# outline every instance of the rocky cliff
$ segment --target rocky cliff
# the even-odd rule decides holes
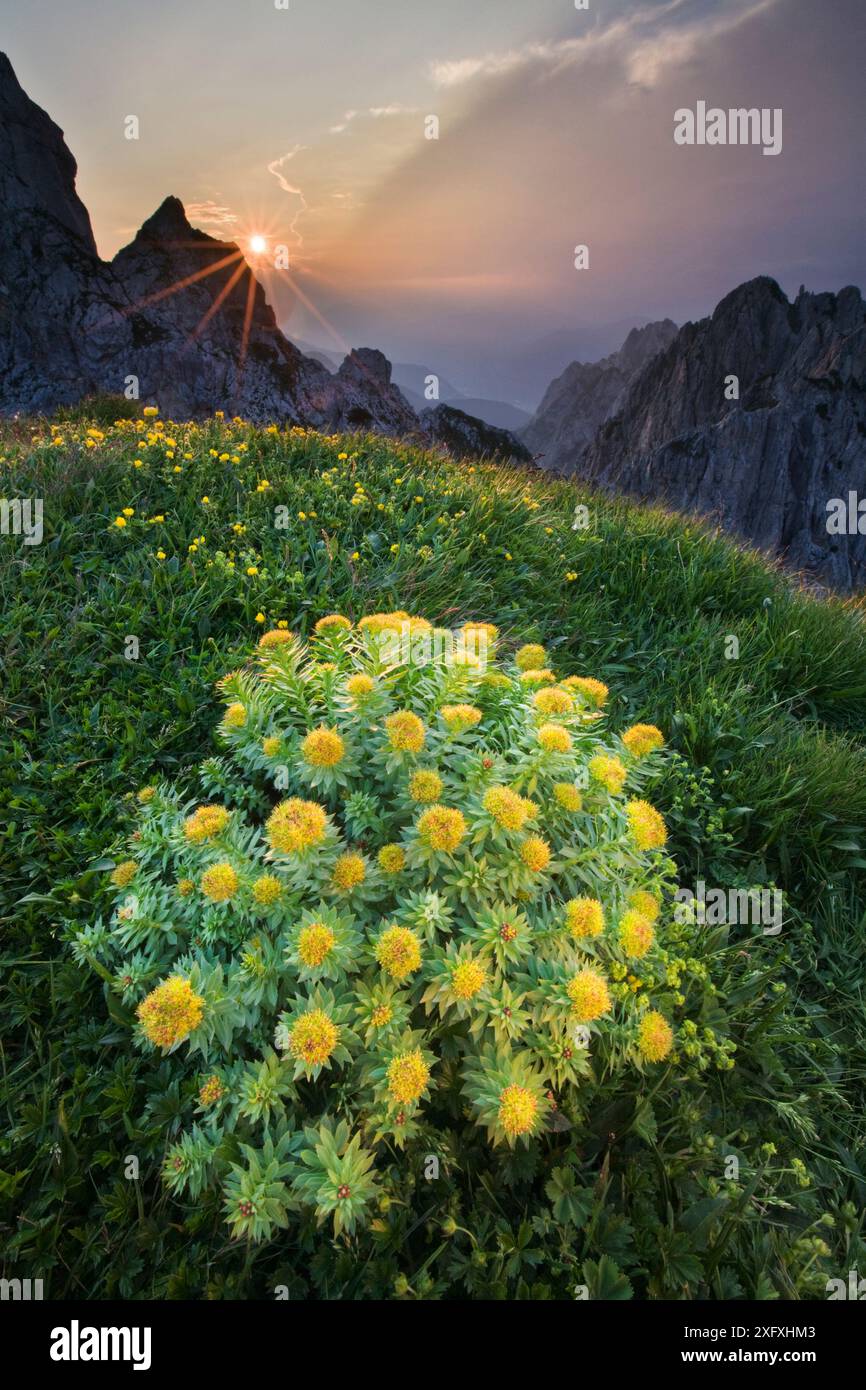
[[[530,452],[545,469],[564,474],[574,472],[602,423],[615,413],[629,383],[648,361],[671,342],[677,332],[677,326],[669,319],[631,330],[620,350],[595,363],[573,362],[552,382],[531,422],[521,431],[520,436]]]
[[[122,394],[134,379],[141,403],[156,402],[166,416],[195,417],[220,409],[256,421],[282,421],[334,431],[357,429],[425,438],[425,428],[391,379],[391,365],[379,351],[363,348],[353,351],[333,374],[319,361],[304,355],[281,333],[263,290],[238,247],[192,228],[177,197],[168,197],[110,264],[99,258],[87,211],[75,191],[76,165],[59,128],[23,91],[6,56],[0,53],[0,413],[40,413],[100,391]]]
[[[762,277],[744,284],[727,296],[709,318],[687,325],[630,381],[613,417],[603,424],[577,465],[580,476],[603,487],[667,503],[680,510],[705,514],[759,547],[777,553],[788,565],[808,570],[829,585],[847,589],[866,582],[866,535],[828,532],[828,503],[853,491],[866,498],[866,304],[853,286],[837,294],[801,292],[792,304],[773,280]]]

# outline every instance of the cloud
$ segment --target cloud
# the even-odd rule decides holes
[[[217,204],[212,199],[200,202],[193,202],[186,205],[186,211],[188,219],[192,223],[208,226],[229,227],[238,222],[239,218],[228,206]]]

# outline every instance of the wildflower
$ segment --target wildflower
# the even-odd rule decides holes
[[[322,965],[335,946],[336,940],[334,932],[323,923],[317,922],[302,928],[298,938],[298,956],[305,967],[312,969]]]
[[[425,728],[419,717],[409,711],[403,710],[389,715],[385,721],[386,732],[391,746],[395,751],[417,753],[423,748],[425,741]]]
[[[258,575],[259,571],[258,567],[254,566],[248,566],[246,570],[246,574],[251,577]]]
[[[316,622],[314,630],[317,633],[327,632],[333,630],[351,630],[352,624],[348,619],[339,614],[331,614],[320,619]]]
[[[183,898],[187,897],[194,891],[195,885],[192,879],[186,878],[181,878],[176,885],[176,890],[179,896]]]
[[[650,949],[654,940],[654,932],[652,924],[636,910],[630,908],[623,915],[620,921],[618,933],[621,946],[627,956],[638,959],[642,958]]]
[[[320,1009],[312,1009],[301,1015],[292,1028],[289,1035],[289,1049],[294,1057],[308,1066],[322,1066],[327,1062],[338,1044],[339,1030],[327,1013]]]
[[[405,865],[405,852],[399,844],[394,843],[383,846],[379,851],[377,861],[382,871],[390,875],[396,874],[402,871]]]
[[[583,801],[581,792],[574,783],[556,783],[553,787],[554,798],[567,811],[574,813],[579,812],[582,808]]]
[[[479,993],[484,987],[488,976],[481,964],[472,960],[464,960],[457,965],[451,974],[451,988],[454,995],[460,1000],[469,1000]]]
[[[538,1100],[528,1088],[516,1084],[512,1084],[504,1088],[499,1097],[498,1120],[505,1134],[511,1139],[533,1132],[538,1116]]]
[[[644,800],[630,800],[626,806],[626,812],[633,837],[638,848],[642,850],[663,848],[667,840],[667,830],[664,820],[658,811]]]
[[[230,728],[240,728],[244,726],[247,716],[247,712],[245,706],[240,702],[233,702],[228,707],[225,713],[223,721],[226,726]]]
[[[211,866],[206,870],[201,879],[201,891],[214,902],[225,902],[234,897],[238,887],[238,876],[233,867],[227,862],[222,862]]]
[[[608,687],[602,682],[594,678],[571,676],[562,681],[562,685],[569,689],[577,690],[593,707],[599,708],[604,705],[609,695]]]
[[[262,740],[262,750],[265,756],[269,758],[274,758],[279,755],[282,748],[282,739],[278,736],[268,736]]]
[[[145,406],[143,410],[143,415],[147,417],[152,417],[158,415],[159,411],[158,406]]]
[[[664,1060],[672,1050],[674,1038],[673,1031],[664,1016],[659,1011],[649,1010],[641,1019],[638,1032],[638,1047],[641,1054],[647,1061],[654,1062]]]
[[[548,668],[543,669],[531,669],[520,673],[519,679],[521,684],[526,686],[535,685],[556,684],[556,677],[553,671]],[[570,702],[568,708],[573,707]]]
[[[654,895],[644,890],[637,890],[628,897],[628,905],[652,924],[657,920],[660,912],[660,903]]]
[[[176,1045],[197,1028],[202,1019],[204,1008],[204,999],[194,991],[189,980],[181,976],[173,976],[155,988],[138,1006],[137,1014],[145,1034],[150,1042],[166,1050]]]
[[[357,702],[361,701],[375,689],[375,682],[372,677],[364,673],[358,673],[349,677],[346,683],[346,693]]]
[[[621,791],[627,776],[627,770],[618,758],[601,754],[592,758],[589,763],[589,772],[591,777],[602,785],[612,794],[616,794]]]
[[[392,1060],[388,1068],[387,1077],[389,1094],[394,1104],[410,1104],[418,1100],[428,1084],[430,1072],[420,1049],[398,1055]]]
[[[261,876],[254,882],[252,890],[254,900],[260,905],[271,906],[278,900],[282,893],[282,886],[279,880],[273,875],[266,874]]]
[[[420,769],[413,774],[409,783],[409,795],[413,801],[421,803],[432,803],[437,801],[443,791],[443,782],[438,773],[429,769]]]
[[[568,900],[565,906],[567,927],[575,939],[591,938],[600,935],[604,927],[604,915],[602,905],[597,899],[585,897]]]
[[[128,507],[121,510],[124,517],[131,518],[134,514],[134,508]]]
[[[149,803],[154,797],[156,793],[156,788],[153,786],[146,786],[137,792],[137,798],[140,803],[145,804]]]
[[[538,741],[544,751],[549,752],[564,753],[570,751],[572,744],[571,736],[562,725],[554,723],[546,723],[538,729]]]
[[[327,768],[335,767],[343,760],[345,753],[345,742],[335,730],[322,726],[310,732],[303,740],[301,746],[301,753],[305,761],[312,767]]]
[[[540,714],[545,716],[566,714],[573,709],[574,702],[568,691],[560,688],[547,688],[537,691],[533,698],[533,705]]]
[[[539,873],[545,870],[550,862],[551,854],[550,847],[540,836],[529,836],[520,847],[521,858],[526,866],[534,873]]]
[[[260,638],[258,642],[258,648],[261,650],[266,650],[292,642],[294,639],[294,634],[284,628],[274,628],[264,633]]]
[[[515,660],[518,669],[522,671],[544,668],[546,664],[547,656],[544,646],[538,644],[526,644],[520,648],[516,655]]]
[[[437,803],[422,813],[418,820],[417,827],[420,837],[431,849],[442,852],[451,853],[456,850],[466,833],[467,827],[464,816],[459,810],[449,808]]]
[[[120,515],[115,518],[114,522],[114,526],[120,529],[124,528],[127,524],[127,520],[124,516]]]
[[[116,866],[111,875],[111,882],[116,886],[122,888],[128,886],[137,873],[138,867],[137,863],[131,859],[120,863]]]
[[[468,704],[444,705],[439,711],[450,732],[462,732],[478,724],[483,717],[481,710]]]
[[[194,843],[200,842],[218,835],[224,830],[230,820],[230,813],[226,808],[214,805],[205,805],[199,807],[193,814],[186,819],[184,826],[184,832],[187,839]]]
[[[220,1077],[214,1074],[210,1076],[200,1089],[198,1095],[200,1106],[209,1107],[217,1103],[222,1099],[226,1092]]]
[[[280,803],[273,811],[266,824],[266,834],[271,847],[285,853],[295,853],[304,851],[321,842],[325,835],[327,819],[325,810],[316,803],[295,798],[291,798]]]
[[[421,946],[418,938],[411,929],[397,926],[393,926],[386,929],[379,938],[375,951],[376,960],[384,971],[397,981],[401,981],[419,968],[421,961]]]
[[[384,1004],[380,1004],[375,1007],[370,1016],[370,1023],[372,1027],[377,1028],[385,1027],[391,1020],[393,1016],[393,1011],[390,1005]]]
[[[162,550],[158,550],[156,553],[156,558],[161,561],[166,559],[166,553]]]
[[[258,612],[255,616],[256,623],[263,624],[266,620],[265,616],[262,612]]]
[[[366,876],[366,865],[362,856],[348,851],[339,857],[333,870],[332,883],[335,888],[344,892],[349,892],[363,884]]]
[[[566,991],[572,1004],[571,1012],[576,1021],[584,1023],[592,1021],[610,1011],[611,1001],[607,983],[603,976],[595,970],[587,968],[575,974],[569,982]]]
[[[642,757],[664,746],[664,738],[661,732],[656,726],[645,724],[636,724],[627,730],[622,736],[622,742],[633,756]]]
[[[509,788],[497,786],[488,789],[484,796],[482,804],[484,808],[502,828],[511,831],[520,831],[526,821],[534,818],[539,807],[531,801],[522,797]]]

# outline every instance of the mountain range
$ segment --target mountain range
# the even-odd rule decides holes
[[[533,418],[499,400],[468,399],[441,377],[439,404],[427,406],[424,396],[425,366],[402,363],[397,384],[388,358],[374,348],[356,348],[340,361],[318,348],[303,352],[284,335],[242,250],[192,227],[178,198],[168,197],[110,263],[100,259],[86,209],[75,191],[76,163],[58,127],[23,91],[6,56],[0,58],[0,414],[39,414],[101,392],[131,395],[175,418],[199,417],[221,409],[257,422],[276,421],[331,431],[368,430],[443,446],[455,454],[486,455],[535,464],[598,486],[703,515],[829,586],[852,590],[866,581],[866,483],[866,304],[854,286],[835,294],[801,291],[792,303],[772,278],[758,277],[730,292],[707,318],[678,327],[668,319],[630,329],[621,348],[594,362],[573,362],[551,382]],[[847,522],[838,522],[844,500]]]

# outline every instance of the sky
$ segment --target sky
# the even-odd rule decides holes
[[[705,315],[734,286],[760,273],[774,276],[788,293],[866,285],[866,83],[865,0],[592,0],[580,11],[572,0],[287,0],[126,0],[0,0],[1,41],[24,88],[62,127],[79,166],[78,183],[102,256],[112,257],[169,193],[180,197],[194,226],[245,246],[257,232],[267,245],[255,264],[287,335],[341,354],[352,346],[379,346],[391,359],[428,364],[469,392],[534,405],[548,378],[575,356],[593,358],[618,346],[630,325],[668,316],[679,322]],[[751,145],[679,145],[674,140],[676,110],[707,106],[782,109],[782,150],[774,157]],[[589,247],[589,267],[575,269],[575,246]],[[288,271],[271,263],[278,247],[288,249]],[[137,116],[139,139],[127,140],[128,116]]]

